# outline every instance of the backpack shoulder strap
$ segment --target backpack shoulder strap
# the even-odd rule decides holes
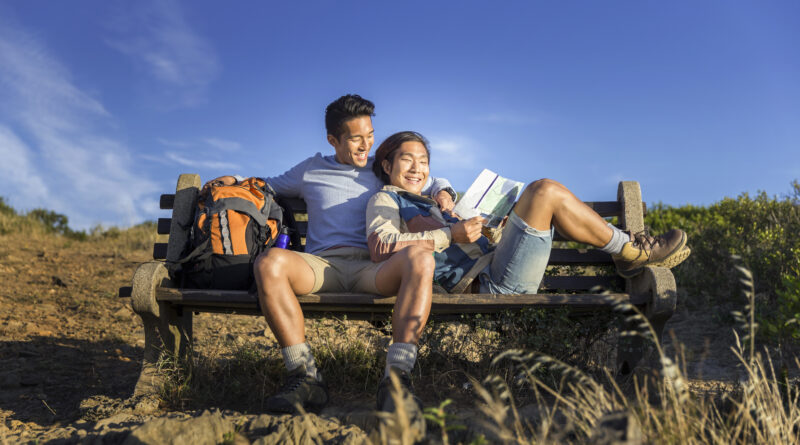
[[[267,218],[254,203],[245,199],[237,197],[228,197],[214,202],[213,207],[210,211],[209,216],[226,210],[232,210],[247,214],[261,226],[265,226],[267,223]]]

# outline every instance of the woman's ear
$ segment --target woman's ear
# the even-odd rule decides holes
[[[383,159],[381,165],[384,171],[387,175],[391,175],[391,163],[389,160],[385,159]]]

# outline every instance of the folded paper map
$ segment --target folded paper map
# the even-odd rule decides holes
[[[522,190],[524,183],[507,179],[485,168],[455,205],[454,212],[462,218],[467,219],[477,216],[481,216],[487,220],[486,226],[496,228],[509,213]]]

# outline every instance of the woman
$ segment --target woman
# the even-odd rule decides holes
[[[387,185],[370,199],[367,209],[367,237],[372,260],[377,262],[408,246],[423,246],[434,253],[435,265],[434,280],[449,292],[456,293],[464,292],[477,276],[472,289],[486,294],[537,293],[549,258],[554,229],[569,239],[592,245],[612,255],[621,276],[630,277],[640,273],[645,265],[673,267],[688,257],[690,251],[686,244],[686,234],[681,230],[674,229],[658,237],[641,234],[632,235],[609,224],[558,182],[547,179],[535,181],[526,187],[508,218],[499,242],[494,246],[481,232],[483,220],[479,217],[464,220],[439,210],[435,202],[419,194],[429,174],[430,149],[424,137],[418,133],[407,131],[389,136],[378,148],[372,170]]]

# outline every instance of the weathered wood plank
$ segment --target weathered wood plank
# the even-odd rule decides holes
[[[632,298],[627,294],[614,293],[609,295],[593,294],[546,294],[524,295],[462,294],[434,294],[432,302],[432,311],[448,313],[484,313],[523,308],[528,306],[547,307],[569,307],[574,308],[612,306],[612,298],[639,304],[639,298]],[[255,310],[259,306],[256,296],[246,291],[235,291],[159,288],[155,290],[157,300],[196,308],[226,308]],[[369,294],[341,293],[298,295],[298,300],[304,311],[343,312],[390,312],[395,302],[395,297],[387,297]]]
[[[604,288],[602,289],[624,288],[624,282],[621,277],[613,276],[545,276],[540,287],[541,290],[555,289],[568,290],[590,290],[597,286]]]
[[[172,219],[170,218],[158,218],[157,227],[157,233],[160,234],[168,234],[170,233],[171,223]]]
[[[284,209],[293,213],[297,213],[304,214],[307,212],[305,200],[298,198],[285,198],[281,197],[278,201],[280,205],[284,207]]]
[[[153,250],[153,259],[157,260],[161,260],[166,259],[168,247],[168,243],[155,243]]]
[[[597,249],[552,249],[550,254],[549,265],[597,265],[614,264],[610,255]]]
[[[162,194],[160,197],[160,209],[172,209],[174,205],[175,194]]]
[[[603,217],[620,216],[622,211],[620,203],[617,201],[588,201],[584,203]],[[306,213],[306,204],[302,199],[296,198],[281,198],[281,204],[290,207],[293,213]]]

